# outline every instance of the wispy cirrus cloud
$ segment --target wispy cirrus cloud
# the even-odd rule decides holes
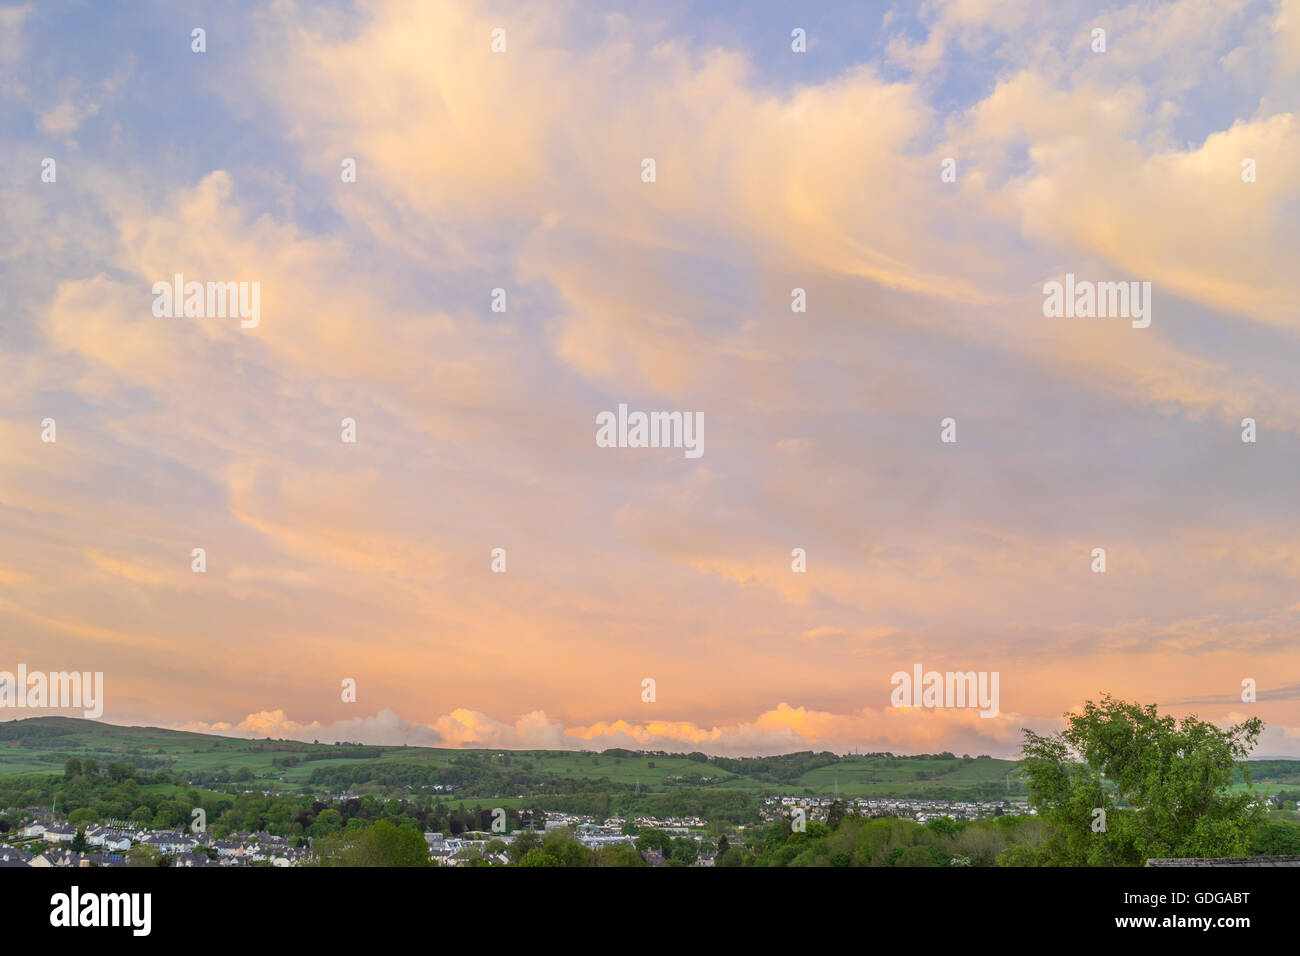
[[[1001,670],[1007,712],[1045,723],[1099,690],[1228,709],[1241,678],[1270,672],[1291,683],[1297,565],[1291,476],[1300,460],[1294,253],[1298,243],[1297,4],[1132,4],[1107,12],[1108,52],[1088,48],[1096,13],[1082,5],[931,3],[916,17],[896,11],[850,56],[828,32],[797,75],[767,47],[633,11],[430,5],[392,0],[304,15],[298,4],[233,8],[250,46],[213,42],[211,55],[145,56],[142,46],[189,34],[165,7],[138,44],[79,58],[90,38],[32,6],[0,14],[0,61],[71,76],[17,122],[0,153],[31,180],[1,185],[0,271],[12,298],[0,360],[0,555],[0,619],[16,654],[97,662],[109,680],[108,711],[185,723],[195,714],[250,714],[223,732],[492,746],[716,746],[728,752],[880,743],[884,749],[1011,747],[1010,727],[886,710],[889,674],[912,665]],[[618,403],[706,410],[710,450],[703,460],[594,448],[593,415]],[[1152,281],[1157,293],[1151,329],[1043,319],[1041,283],[1066,273]],[[174,276],[260,282],[264,320],[254,332],[218,319],[157,319],[150,310],[152,283]],[[1260,693],[1260,707],[1284,727],[1300,721],[1292,696]],[[353,676],[374,717],[353,718],[336,689]],[[650,720],[637,699],[647,674],[663,689]],[[194,115],[168,113],[155,90],[203,105]],[[509,53],[490,53],[489,29],[508,27]],[[958,419],[957,445],[937,441],[941,418]],[[1261,443],[1238,440],[1244,416],[1259,420]],[[58,419],[59,442],[40,444],[38,422]],[[492,547],[508,549],[508,574],[488,570]],[[59,159],[58,183],[40,183],[40,160]],[[1109,549],[1106,576],[1088,570],[1095,546]],[[356,446],[338,441],[343,417],[359,423]],[[487,307],[496,287],[510,292],[506,314]],[[792,288],[807,291],[808,313],[790,312]],[[188,569],[193,547],[209,556],[203,577]],[[807,574],[791,571],[792,548],[807,550]],[[638,178],[646,156],[658,161],[654,185]],[[357,160],[357,183],[340,180],[343,158]],[[121,29],[123,13],[83,28]]]

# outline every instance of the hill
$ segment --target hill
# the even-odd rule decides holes
[[[1016,798],[1025,795],[1013,761],[983,757],[876,754],[862,756],[804,752],[771,757],[730,758],[624,750],[588,751],[508,751],[341,744],[317,744],[288,740],[254,740],[149,727],[130,727],[83,719],[49,716],[0,723],[0,776],[61,774],[68,759],[94,759],[102,766],[130,763],[138,770],[182,775],[197,786],[238,783],[247,788],[272,792],[389,794],[423,792],[507,799],[516,804],[561,796],[621,792],[664,794],[687,790],[771,792],[823,795],[961,800]],[[1271,792],[1300,785],[1300,760],[1252,761],[1252,777],[1260,790]]]
[[[1014,762],[983,757],[870,755],[854,756],[807,752],[760,758],[727,758],[621,750],[593,751],[506,751],[309,743],[290,740],[253,740],[149,727],[128,727],[70,717],[39,717],[0,723],[0,776],[61,773],[68,759],[96,759],[100,764],[129,763],[142,770],[188,775],[195,784],[239,780],[268,791],[369,792],[446,788],[467,796],[522,797],[603,789],[665,792],[680,789],[743,789],[854,796],[931,796],[942,799],[972,798],[1020,793]]]

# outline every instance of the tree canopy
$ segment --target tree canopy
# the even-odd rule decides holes
[[[1141,865],[1149,858],[1238,856],[1248,853],[1265,812],[1251,791],[1232,792],[1232,784],[1239,771],[1249,784],[1248,770],[1242,763],[1257,742],[1264,724],[1256,717],[1224,729],[1190,714],[1181,721],[1158,713],[1156,706],[1124,702],[1105,695],[1099,703],[1088,701],[1080,712],[1066,715],[1068,724],[1062,732],[1043,736],[1026,729],[1022,766],[1029,783],[1030,801],[1050,827],[1048,836],[1038,848],[1021,850],[1029,857],[1019,862],[1047,865]]]

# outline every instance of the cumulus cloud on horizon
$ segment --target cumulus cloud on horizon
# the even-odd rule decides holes
[[[254,739],[263,738],[458,749],[547,750],[603,751],[611,748],[676,753],[702,752],[712,756],[768,756],[802,751],[924,753],[950,752],[1018,760],[1024,728],[1044,733],[1060,730],[1065,721],[1033,719],[1006,713],[991,723],[963,711],[893,709],[842,715],[811,711],[782,703],[751,721],[728,727],[700,727],[688,722],[630,722],[622,719],[568,728],[539,711],[524,715],[512,724],[461,708],[428,724],[411,723],[387,708],[374,715],[327,723],[293,721],[280,709],[248,715],[239,723],[191,721],[169,729]],[[1300,728],[1266,724],[1256,756],[1300,756]],[[1224,726],[1246,720],[1251,714],[1230,710],[1219,723]]]
[[[730,727],[701,727],[686,721],[614,721],[567,727],[539,711],[522,716],[511,725],[462,707],[428,724],[410,723],[387,707],[374,715],[326,723],[294,721],[281,709],[250,714],[237,723],[192,721],[175,725],[171,729],[256,739],[263,738],[470,749],[599,750],[614,748],[685,753],[695,751],[722,756],[769,755],[812,749],[901,751],[908,746],[931,743],[933,752],[954,749],[970,753],[1010,754],[1020,735],[1021,717],[1003,714],[993,722],[960,712],[915,710],[866,712],[843,716],[782,704],[749,722]]]

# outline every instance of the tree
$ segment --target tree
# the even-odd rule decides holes
[[[75,853],[80,854],[87,852],[88,846],[85,835],[85,830],[83,828],[78,830],[71,843],[70,849]]]
[[[954,819],[948,816],[939,816],[930,820],[926,825],[932,831],[942,837],[951,837],[956,835],[962,828]]]
[[[1080,713],[1067,714],[1067,729],[1044,737],[1026,729],[1021,763],[1028,780],[1031,801],[1050,828],[1047,838],[1029,857],[1045,865],[1142,865],[1147,858],[1221,857],[1245,855],[1264,815],[1251,792],[1233,794],[1230,789],[1238,769],[1250,783],[1244,760],[1257,742],[1264,724],[1256,717],[1224,729],[1190,715],[1181,721],[1158,714],[1155,706],[1118,701],[1106,694],[1099,705],[1089,700]]]
[[[738,847],[732,847],[727,850],[719,854],[715,859],[715,867],[738,867],[743,865],[743,855]]]
[[[539,847],[528,850],[517,865],[521,867],[559,867],[564,865],[558,860]]]
[[[676,861],[685,866],[694,866],[698,859],[699,849],[695,841],[688,837],[671,840],[671,850],[666,854],[671,860]]]
[[[83,807],[72,811],[68,817],[68,822],[74,826],[81,827],[89,823],[94,823],[98,819],[105,815],[88,808]]]
[[[142,804],[131,813],[129,818],[129,822],[138,826],[148,826],[152,823],[154,816],[153,812],[147,805]]]
[[[844,803],[837,799],[832,802],[827,811],[827,826],[832,830],[837,829],[844,818],[847,814],[847,809]]]
[[[342,828],[342,817],[338,810],[330,808],[320,812],[309,829],[312,837],[323,837],[335,832]]]
[[[526,830],[517,834],[509,846],[507,852],[511,864],[521,865],[521,860],[532,850],[541,846],[541,838],[536,831]]]
[[[164,865],[164,861],[159,851],[154,847],[141,844],[130,847],[125,856],[127,867],[158,867]]]
[[[559,865],[567,867],[584,867],[587,863],[587,850],[574,838],[572,830],[566,827],[560,827],[548,831],[542,841],[541,851],[558,861]]]
[[[927,867],[943,865],[947,861],[935,847],[916,845],[904,848],[896,848],[890,852],[886,865],[900,867]]]
[[[643,857],[634,847],[627,844],[615,844],[617,845],[601,847],[593,853],[593,863],[597,866],[633,867],[643,867],[647,865]]]
[[[1253,847],[1258,853],[1266,855],[1291,855],[1300,854],[1300,825],[1286,822],[1270,822],[1262,825],[1255,835]]]
[[[671,836],[659,829],[647,827],[641,831],[635,842],[636,849],[643,853],[652,850],[659,850],[667,853],[671,846]]]
[[[319,856],[322,866],[378,867],[415,867],[431,865],[428,846],[422,834],[412,826],[397,826],[382,818],[366,828],[344,831],[320,840]]]

